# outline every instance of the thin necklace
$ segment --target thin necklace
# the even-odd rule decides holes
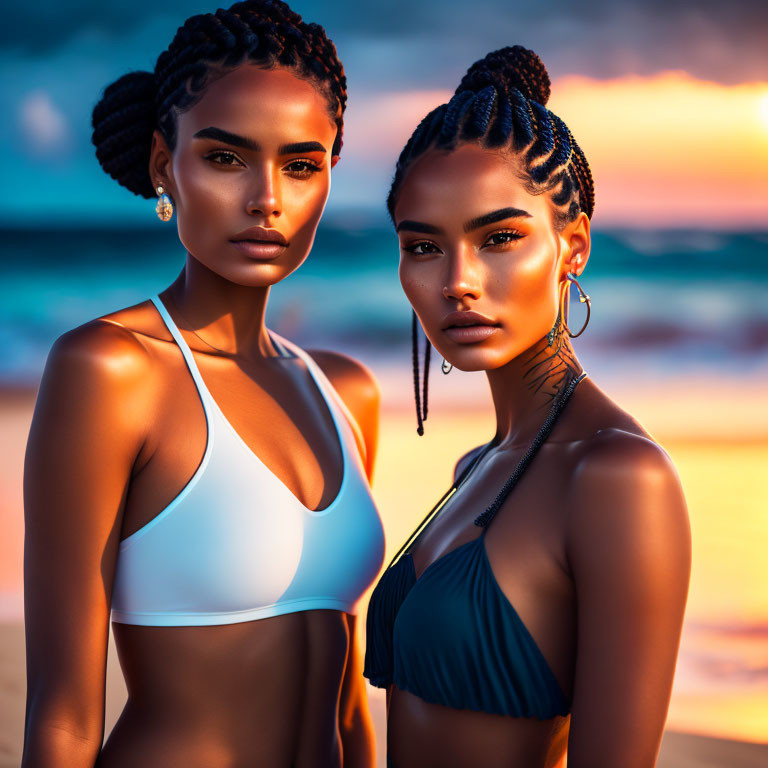
[[[207,346],[226,356],[231,358],[238,357],[244,357],[238,352],[233,352],[221,349],[207,341],[196,332],[192,327],[192,325],[179,309],[178,304],[174,301],[172,296],[169,295],[178,315],[188,326],[187,330],[188,330]],[[277,349],[275,349],[279,353],[273,357],[282,357]],[[270,336],[270,342],[272,341]]]

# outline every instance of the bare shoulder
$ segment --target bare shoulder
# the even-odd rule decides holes
[[[583,442],[571,478],[571,490],[590,494],[599,490],[604,493],[607,488],[616,491],[627,486],[678,486],[679,481],[676,469],[668,453],[647,434],[616,427],[600,428],[592,437]]]
[[[690,550],[690,534],[687,507],[678,473],[668,453],[649,436],[617,428],[606,428],[598,431],[581,449],[568,482],[568,547],[574,557],[594,558],[604,546],[618,552],[632,550],[635,555],[646,551],[652,560],[669,555],[678,556]]]
[[[380,398],[380,391],[374,375],[364,364],[345,354],[322,350],[312,350],[308,352],[328,378],[347,408],[355,422],[353,426],[361,455],[365,463],[369,479],[372,479],[378,439]]]
[[[53,369],[61,375],[89,377],[94,376],[99,379],[138,380],[147,373],[151,360],[148,350],[134,331],[119,324],[100,318],[90,321],[64,333],[56,339],[49,353],[47,367]]]
[[[370,443],[369,434],[375,439],[378,428],[378,417],[380,402],[380,391],[373,373],[364,364],[345,354],[322,350],[312,350],[308,352],[328,378],[366,437],[366,443]]]
[[[93,319],[64,333],[56,339],[49,354],[48,367],[93,376],[129,380],[133,378],[137,380],[146,375],[152,366],[151,347],[146,342],[151,339],[173,340],[150,301],[143,301],[134,305],[116,310]]]
[[[115,322],[98,317],[64,333],[57,338],[49,351],[36,404],[36,420],[51,423],[79,422],[84,430],[93,419],[95,429],[99,423],[104,427],[121,430],[121,434],[133,433],[143,425],[154,401],[156,367],[151,353],[136,332]]]
[[[368,401],[373,400],[378,402],[380,395],[378,384],[371,370],[361,362],[345,354],[326,350],[309,350],[308,352],[323,371],[345,401],[349,398],[354,401],[359,400]]]

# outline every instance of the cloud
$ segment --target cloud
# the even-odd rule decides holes
[[[62,112],[58,109],[47,92],[42,90],[35,90],[26,94],[21,101],[18,112],[19,127],[25,143],[32,154],[40,156],[47,156],[57,154],[69,144],[70,136],[70,130],[66,119]]]
[[[539,52],[554,75],[579,74],[600,78],[682,69],[699,78],[729,83],[763,80],[768,69],[768,3],[762,0],[591,0],[577,4],[567,0],[517,0],[513,5],[507,0],[388,0],[362,4],[344,0],[297,0],[290,4],[309,20],[322,23],[334,39],[349,71],[355,70],[377,80],[391,80],[393,87],[401,87],[418,72],[421,87],[447,87],[474,59],[497,47],[521,42]],[[214,10],[218,3],[211,1],[166,0],[161,4],[148,0],[117,0],[107,3],[85,0],[62,3],[49,0],[35,3],[12,3],[5,12],[0,33],[0,46],[41,57],[89,29],[107,37],[118,47],[150,21],[163,19],[169,34],[191,14]],[[383,47],[392,50],[385,67],[371,67],[370,53]],[[151,40],[153,57],[171,38]]]

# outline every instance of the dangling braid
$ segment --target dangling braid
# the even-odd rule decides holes
[[[342,147],[343,116],[347,99],[346,78],[334,45],[320,25],[305,22],[281,0],[247,0],[216,12],[192,16],[180,27],[167,50],[160,54],[153,72],[131,72],[108,86],[93,112],[93,142],[98,160],[107,173],[134,193],[149,198],[155,195],[148,170],[153,130],[159,129],[172,150],[176,147],[177,115],[195,105],[213,80],[245,62],[265,68],[282,67],[313,83],[327,99],[330,118],[336,123],[337,131],[332,153],[338,155]]]
[[[408,168],[415,159],[431,147],[448,150],[454,149],[459,142],[473,141],[490,148],[508,147],[520,157],[526,177],[526,186],[532,194],[549,193],[555,208],[555,225],[558,230],[575,219],[581,210],[591,219],[595,202],[594,183],[586,157],[563,121],[546,108],[550,92],[550,80],[544,65],[535,53],[521,46],[513,46],[494,51],[470,67],[450,101],[434,110],[420,123],[400,155],[387,203],[390,214],[393,218],[398,193]]]
[[[417,433],[422,437],[424,433],[423,423],[427,420],[428,412],[428,385],[431,351],[431,343],[425,338],[424,367],[423,378],[419,374],[418,345],[418,338],[419,320],[414,310],[412,314],[412,364],[414,384],[414,394],[417,416]]]
[[[492,52],[469,68],[450,101],[434,109],[423,119],[407,142],[398,160],[387,202],[388,209],[393,222],[398,193],[408,169],[414,160],[432,147],[450,151],[461,142],[476,142],[487,148],[509,148],[521,158],[527,188],[533,194],[549,193],[555,210],[554,221],[558,231],[576,218],[582,210],[591,219],[595,203],[594,182],[588,162],[569,129],[561,119],[546,108],[551,88],[550,79],[543,63],[535,53],[521,46],[513,46]],[[414,314],[413,339],[413,364],[418,433],[422,435],[428,390],[426,369],[420,392],[416,327]],[[427,354],[431,345],[427,339]]]

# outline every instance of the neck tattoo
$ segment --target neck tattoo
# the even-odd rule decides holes
[[[554,347],[548,346],[546,336],[530,350],[531,354],[525,362],[525,369],[523,377],[530,391],[535,394],[541,391],[547,395],[549,401],[553,400],[568,383],[579,375],[582,369],[576,358],[572,347],[562,332],[557,335]]]

